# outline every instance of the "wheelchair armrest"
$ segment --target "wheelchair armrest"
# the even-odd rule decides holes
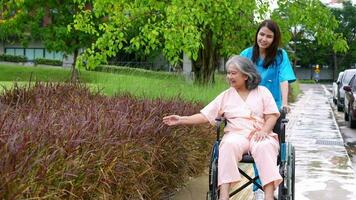
[[[216,119],[215,117],[215,122],[216,126],[220,126],[222,121],[224,121],[224,118],[222,117],[217,117]]]

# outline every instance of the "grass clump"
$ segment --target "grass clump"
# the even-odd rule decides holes
[[[208,155],[214,137],[213,130],[207,126],[186,126],[168,127],[162,124],[162,117],[169,114],[176,113],[182,115],[190,115],[199,111],[202,106],[185,102],[180,99],[162,100],[164,99],[148,100],[140,99],[127,94],[119,96],[107,97],[103,96],[98,93],[92,93],[85,86],[67,84],[37,83],[30,87],[16,87],[6,90],[0,98],[0,199],[151,199],[164,199],[164,195],[179,187],[191,176],[198,174],[206,167]]]

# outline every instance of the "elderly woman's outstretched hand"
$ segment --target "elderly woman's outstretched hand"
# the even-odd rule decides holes
[[[170,126],[174,125],[178,125],[180,121],[180,116],[178,115],[172,115],[164,117],[163,118],[163,123],[164,123]]]

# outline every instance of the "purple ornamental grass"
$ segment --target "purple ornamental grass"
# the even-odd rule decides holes
[[[162,123],[162,117],[169,114],[175,113],[183,115],[190,115],[199,111],[202,105],[185,102],[179,99],[165,100],[161,99],[151,100],[141,99],[125,94],[115,97],[109,97],[103,96],[98,93],[92,93],[83,85],[44,83],[37,83],[33,86],[24,88],[16,87],[6,91],[0,98],[0,199],[137,199],[163,199],[166,194],[174,191],[185,183],[188,177],[200,174],[207,165],[209,154],[214,137],[214,131],[208,126],[186,126],[168,127]]]

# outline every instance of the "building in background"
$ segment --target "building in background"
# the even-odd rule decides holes
[[[73,62],[73,55],[66,55],[62,52],[51,52],[44,48],[43,44],[40,42],[33,42],[29,43],[27,47],[22,46],[21,44],[17,43],[12,44],[4,42],[0,42],[0,55],[4,54],[7,55],[23,56],[27,58],[28,62],[27,64],[31,65],[34,61],[34,60],[39,58],[46,59],[62,61],[63,65],[63,67],[71,67]]]

